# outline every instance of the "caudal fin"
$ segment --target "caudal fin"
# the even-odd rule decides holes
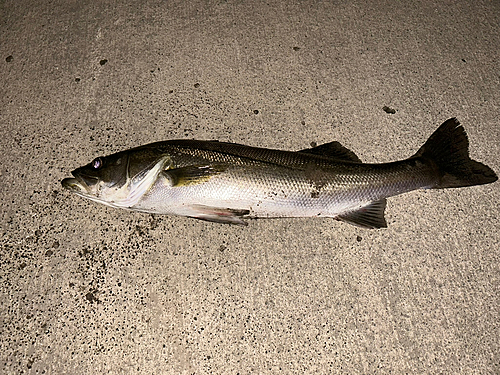
[[[429,159],[436,163],[441,173],[441,178],[433,188],[451,188],[471,186],[491,183],[496,181],[498,177],[492,169],[481,163],[473,160],[469,157],[468,148],[469,143],[465,130],[460,124],[456,118],[451,118],[445,122],[432,134],[424,145],[419,150],[414,157],[421,157]]]

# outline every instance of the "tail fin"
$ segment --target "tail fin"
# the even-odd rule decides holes
[[[456,118],[451,118],[443,123],[429,138],[426,143],[422,146],[414,156],[426,158],[431,160],[436,164],[440,171],[441,178],[433,188],[451,188],[471,186],[491,183],[496,181],[498,177],[492,169],[481,163],[473,160],[469,157],[468,148],[469,143],[465,130],[460,124]]]

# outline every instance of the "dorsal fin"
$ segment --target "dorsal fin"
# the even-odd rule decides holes
[[[355,153],[343,146],[339,142],[335,141],[333,142],[327,143],[311,148],[298,151],[298,152],[322,156],[328,158],[347,161],[354,162],[362,162]]]
[[[357,210],[346,213],[338,216],[337,218],[348,223],[365,228],[370,229],[383,228],[387,227],[384,215],[384,211],[386,206],[386,199],[381,199],[383,200],[376,201],[364,206]]]

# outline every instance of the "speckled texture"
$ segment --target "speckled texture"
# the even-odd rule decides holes
[[[415,152],[442,121],[456,115],[470,134],[472,156],[500,172],[499,82],[500,6],[497,1],[382,1],[311,2],[240,1],[50,1],[4,0],[0,2],[0,121],[3,131],[0,140],[0,372],[7,374],[116,374],[407,373],[494,374],[500,372],[500,216],[498,183],[474,188],[416,192],[388,200],[386,230],[368,231],[329,219],[254,220],[246,228],[226,226],[184,218],[152,216],[116,210],[88,202],[61,190],[60,180],[96,156],[154,141],[176,138],[216,139],[260,146],[295,150],[337,139],[367,162],[396,160]]]

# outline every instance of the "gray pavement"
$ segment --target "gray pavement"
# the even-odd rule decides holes
[[[412,155],[444,120],[457,116],[469,134],[471,155],[500,173],[500,48],[500,3],[496,1],[356,1],[334,2],[298,1],[53,1],[1,0],[0,5],[0,205],[0,373],[11,374],[448,374],[500,374],[500,183],[471,188],[412,192],[389,200],[387,212],[388,229],[369,231],[330,219],[253,220],[246,228],[203,222],[186,218],[148,215],[116,210],[87,201],[63,191],[59,181],[97,156],[155,141],[180,138],[216,139],[264,147],[297,150],[336,139],[367,162],[393,161]],[[384,112],[384,105],[397,111],[393,114]]]

